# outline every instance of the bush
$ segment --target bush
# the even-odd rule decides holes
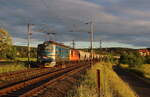
[[[16,49],[13,47],[12,46],[6,54],[6,58],[12,60],[14,60],[16,57]]]
[[[145,56],[145,62],[146,64],[150,64],[150,56]]]
[[[123,64],[127,64],[131,67],[133,67],[137,65],[142,65],[144,62],[144,58],[141,56],[136,52],[131,52],[133,53],[129,52],[131,53],[125,53],[120,56],[120,63]]]

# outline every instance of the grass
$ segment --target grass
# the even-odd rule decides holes
[[[16,58],[15,61],[4,60],[0,60],[2,61],[0,64],[0,73],[8,72],[21,70],[26,69],[27,69],[27,66],[25,66],[28,60],[28,58]],[[35,62],[36,63],[36,60],[38,59],[34,58],[30,58],[30,61],[32,61],[32,66]],[[8,62],[7,63],[7,61],[8,61]],[[17,62],[18,61],[20,62]],[[36,65],[36,64],[35,64],[35,65]]]
[[[28,58],[17,58],[14,60],[19,61],[28,61]],[[30,58],[30,61],[32,61],[36,62],[37,60],[37,58]]]
[[[150,64],[143,64],[143,65],[132,68],[132,69],[142,72],[144,76],[145,77],[149,79],[150,79]]]
[[[143,76],[144,77],[150,79],[150,64],[144,64],[139,66],[131,67],[130,67],[126,64],[121,64],[120,66],[123,68],[130,69],[128,70],[136,71],[142,74]]]
[[[0,68],[0,73],[8,72],[22,70],[26,69],[28,68],[23,65],[25,64],[19,64],[13,63],[10,65],[1,65]]]
[[[28,58],[26,57],[23,58],[17,57],[13,60],[7,59],[0,59],[0,62],[4,62],[11,61],[9,62],[13,61],[11,62],[18,61],[28,61]],[[37,58],[30,58],[30,61],[36,62],[37,60]]]
[[[128,84],[121,80],[115,72],[113,71],[112,66],[114,64],[108,63],[106,63],[102,62],[104,63],[99,63],[92,67],[92,69],[88,70],[86,74],[82,79],[80,84],[75,86],[73,90],[69,91],[68,95],[66,96],[69,97],[98,97],[97,87],[96,78],[96,71],[98,68],[101,72],[100,75],[101,95],[100,97],[137,97],[135,93],[133,91],[128,85]]]

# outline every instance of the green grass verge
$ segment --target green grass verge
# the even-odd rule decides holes
[[[22,70],[27,69],[27,66],[26,68],[24,64],[19,64],[13,63],[10,65],[0,65],[0,73],[8,72]]]
[[[104,63],[99,63],[93,66],[92,69],[88,70],[84,77],[82,79],[80,84],[75,86],[74,87],[73,89],[69,91],[67,96],[65,97],[98,97],[97,87],[96,76],[96,71],[98,68],[101,72],[100,75],[101,95],[100,97],[137,97],[135,92],[130,88],[128,84],[121,80],[119,76],[118,78],[118,75],[114,72],[112,68],[112,64],[110,63],[106,63],[102,62]]]
[[[131,67],[130,67],[126,64],[120,64],[120,67],[126,69],[131,72],[133,72],[140,76],[145,78],[150,79],[150,64],[144,64],[139,66]]]
[[[28,58],[17,58],[14,60],[19,61],[28,61]],[[30,58],[30,61],[36,62],[37,60],[37,58]]]
[[[143,65],[132,68],[131,69],[141,72],[142,72],[144,77],[150,79],[150,64],[143,64]]]

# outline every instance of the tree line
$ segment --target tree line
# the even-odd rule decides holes
[[[139,52],[138,53],[136,49],[126,48],[96,48],[93,50],[97,53],[101,54],[105,54],[113,56],[120,56],[120,58],[118,63],[121,64],[127,64],[131,67],[139,66],[145,64],[150,64],[150,56],[141,56]]]
[[[14,46],[15,50],[16,48],[17,54],[16,52],[16,57],[19,57],[23,58],[28,57],[28,47],[26,46]],[[32,58],[36,58],[37,54],[37,48],[33,47],[30,47],[30,55]]]
[[[150,64],[150,56],[142,56],[136,51],[132,51],[134,52],[122,53],[120,57],[119,63],[123,64],[127,64],[131,67],[139,66],[145,64]]]

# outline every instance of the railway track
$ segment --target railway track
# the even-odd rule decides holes
[[[13,79],[13,78],[18,76],[19,75],[32,72],[35,71],[37,71],[41,69],[39,68],[37,69],[29,69],[16,71],[11,72],[3,73],[0,74],[0,79],[2,80],[6,80],[7,81]]]
[[[8,85],[12,84],[16,82],[22,81],[23,80],[27,80],[27,79],[35,77],[46,73],[51,71],[51,72],[55,70],[56,70],[56,68],[52,69],[44,68],[46,69],[32,69],[20,71],[7,74],[4,75],[0,77],[1,82],[0,85],[0,89],[5,86]]]
[[[36,76],[37,76],[50,72],[52,72],[59,69],[63,67],[64,68],[70,66],[71,66],[78,63],[79,62],[65,62],[61,63],[58,64],[65,64],[65,66],[63,65],[64,66],[60,65],[56,66],[58,67],[48,68],[40,68],[32,69],[22,70],[14,72],[4,73],[0,74],[0,88],[9,84],[15,83],[15,82],[24,80],[35,77]]]
[[[75,65],[69,66],[65,68],[61,68],[53,71],[50,71],[46,73],[44,73],[40,75],[40,73],[37,77],[37,75],[33,77],[28,78],[24,80],[18,81],[8,85],[6,85],[0,88],[0,96],[5,97],[27,97],[32,96],[39,93],[40,91],[41,89],[41,91],[45,90],[46,86],[51,84],[58,80],[62,79],[68,76],[65,75],[69,75],[79,71],[84,70],[90,66],[88,61],[84,62],[81,62]]]
[[[44,68],[40,69],[42,68],[30,69],[29,69],[17,71],[15,71],[3,73],[0,74],[0,80],[4,82],[11,81],[15,79],[15,80],[18,79],[19,79],[20,75],[27,76],[25,75],[30,76],[31,74],[31,76],[35,74],[33,73],[37,74],[39,72],[48,71],[46,70],[50,71],[51,70],[52,71],[59,68],[62,68],[62,65],[57,65],[59,66],[55,68],[54,66],[53,69],[48,68],[47,70],[47,68],[43,69]],[[76,61],[72,62],[60,62],[57,64],[65,64],[66,68],[68,66],[72,66],[74,64],[79,63]]]

